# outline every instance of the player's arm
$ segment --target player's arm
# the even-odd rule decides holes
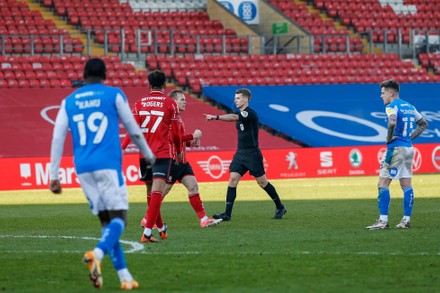
[[[130,135],[127,133],[126,133],[124,138],[121,144],[121,146],[122,150],[125,150],[131,141]],[[135,105],[132,112],[135,120],[138,125],[140,124],[140,118],[138,114],[137,113],[136,114]]]
[[[176,162],[180,163],[181,162],[183,161],[183,155],[182,142],[183,142],[182,138],[181,127],[180,119],[178,119],[176,114],[176,117],[172,118],[171,121],[171,140],[175,148],[176,158]]]
[[[387,136],[387,138],[386,142],[389,143],[396,137],[394,136],[393,136],[396,126],[397,119],[397,115],[395,114],[391,114],[388,118]]]
[[[62,101],[61,107],[57,115],[53,132],[50,155],[51,159],[50,180],[50,184],[49,189],[54,193],[61,193],[62,190],[59,178],[59,168],[64,146],[65,139],[68,129],[68,118],[67,113],[65,107],[65,100]]]
[[[155,161],[155,157],[147,143],[140,129],[138,124],[132,114],[128,105],[126,98],[122,95],[118,94],[116,101],[116,105],[118,113],[122,123],[127,131],[129,139],[135,143],[144,157],[145,160],[148,166],[152,166]]]
[[[227,114],[217,115],[207,114],[203,114],[205,117],[206,121],[217,120],[219,120],[229,122],[234,122],[239,120],[239,116],[236,114]]]
[[[386,142],[387,144],[391,142],[392,140],[396,138],[396,136],[393,136],[397,123],[397,111],[398,111],[397,107],[389,107],[387,106],[385,110],[387,117],[388,117],[387,134]]]
[[[201,130],[197,129],[191,134],[184,134],[182,137],[182,141],[185,142],[189,142],[195,139],[200,139],[202,136],[202,134]]]
[[[427,121],[424,118],[416,109],[415,113],[415,117],[417,125],[417,128],[412,132],[410,136],[411,140],[413,140],[422,134],[425,129],[427,129],[428,125]]]
[[[197,129],[191,134],[186,134],[182,136],[182,141],[185,142],[186,146],[200,146],[200,138],[202,137],[202,133],[201,130]]]

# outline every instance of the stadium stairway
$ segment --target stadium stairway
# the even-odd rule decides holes
[[[57,28],[62,29],[66,29],[70,36],[80,39],[83,45],[83,54],[87,54],[87,42],[86,35],[82,34],[79,30],[75,29],[72,25],[68,24],[67,22],[56,15],[51,11],[47,11],[41,2],[41,4],[37,3],[32,0],[20,0],[17,2],[24,2],[28,5],[30,10],[40,10],[41,14],[44,19],[49,19],[53,20]],[[104,56],[104,49],[102,48],[92,40],[91,53],[92,56]]]
[[[344,30],[348,31],[350,36],[354,36],[356,34],[354,30],[351,28],[345,25],[338,19],[333,18],[328,12],[327,10],[320,10],[320,9],[316,7],[308,1],[298,0],[294,0],[295,3],[300,4],[306,5],[307,8],[310,13],[318,14],[324,22],[329,20],[333,22],[335,28],[338,30]],[[362,52],[365,53],[369,53],[370,51],[369,41],[364,38],[361,38],[363,46],[363,48]],[[383,54],[382,50],[378,48],[374,48],[374,54]]]

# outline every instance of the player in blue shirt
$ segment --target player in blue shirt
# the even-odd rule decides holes
[[[147,166],[153,166],[155,158],[132,114],[127,102],[125,95],[121,89],[102,84],[106,77],[106,64],[100,59],[94,58],[85,63],[84,74],[86,85],[78,89],[63,100],[55,122],[51,148],[50,190],[55,193],[61,193],[62,189],[59,177],[59,168],[66,134],[69,129],[71,133],[76,171],[79,181],[86,196],[93,214],[99,217],[102,227],[102,238],[94,249],[85,253],[84,260],[88,265],[90,273],[90,281],[96,288],[101,288],[103,283],[101,272],[101,262],[105,254],[109,254],[121,282],[121,289],[129,290],[138,288],[139,284],[133,278],[127,268],[124,254],[119,240],[127,224],[128,200],[128,193],[122,173],[122,155],[119,136],[119,119],[144,156]]]
[[[413,105],[399,98],[399,94],[400,86],[395,80],[388,80],[380,83],[381,91],[381,97],[386,107],[388,129],[386,141],[387,145],[387,150],[380,167],[378,187],[378,204],[380,216],[376,223],[365,228],[372,230],[389,228],[388,219],[388,212],[390,201],[390,197],[389,186],[393,179],[399,179],[401,187],[404,193],[403,204],[404,215],[400,223],[396,225],[396,228],[410,228],[410,218],[414,201],[414,194],[412,186],[412,167],[414,156],[414,149],[412,145],[412,140],[421,135],[428,125],[426,121]]]

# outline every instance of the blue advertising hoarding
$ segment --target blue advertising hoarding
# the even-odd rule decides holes
[[[218,0],[218,2],[241,19],[243,21],[250,25],[254,25],[259,24],[259,0]]]
[[[386,116],[384,111],[385,107],[380,97],[380,88],[378,84],[351,84],[347,85],[309,85],[287,86],[247,86],[252,92],[250,106],[257,111],[261,123],[266,125],[297,140],[314,147],[369,145],[384,144],[386,136]],[[400,97],[414,105],[425,117],[429,124],[429,128],[417,139],[417,143],[440,143],[440,83],[418,83],[416,84],[401,84]],[[233,103],[235,91],[240,86],[229,86],[225,87],[205,86],[203,90],[203,95],[211,98],[232,109],[237,110]]]

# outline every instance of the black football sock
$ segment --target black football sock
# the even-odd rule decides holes
[[[225,213],[229,216],[231,216],[234,203],[236,196],[236,187],[230,187],[228,186],[226,198],[226,206]]]
[[[274,186],[269,182],[268,183],[264,189],[271,198],[275,204],[277,209],[280,209],[284,207],[280,199]]]

